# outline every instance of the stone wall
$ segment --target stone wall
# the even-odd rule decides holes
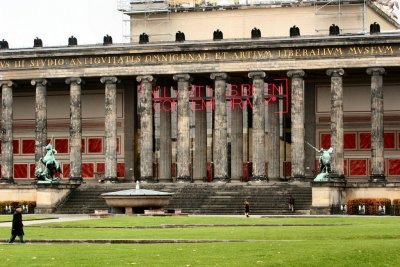
[[[77,185],[68,184],[50,185],[26,185],[6,184],[2,184],[0,187],[0,201],[14,201],[12,202],[32,201],[36,202],[35,213],[52,213],[59,204],[68,196],[72,189],[76,188]]]

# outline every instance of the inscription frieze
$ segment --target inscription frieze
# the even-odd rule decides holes
[[[375,45],[373,46],[352,46],[305,48],[287,48],[271,49],[224,51],[186,52],[172,52],[160,53],[111,55],[97,56],[97,55],[62,57],[43,57],[19,59],[0,59],[0,71],[24,69],[46,69],[92,67],[98,67],[129,66],[159,64],[169,64],[219,62],[229,62],[254,60],[258,60],[305,59],[344,58],[400,55],[400,46],[396,45]]]

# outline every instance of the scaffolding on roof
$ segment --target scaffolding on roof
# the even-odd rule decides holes
[[[315,12],[315,32],[317,33],[329,31],[329,26],[334,23],[340,27],[340,33],[366,33],[365,21],[366,11],[366,0],[118,0],[118,10],[131,17],[123,23],[129,30],[123,32],[130,32],[134,27],[140,23],[144,25],[143,30],[150,36],[171,36],[171,31],[152,33],[146,30],[158,25],[168,26],[171,12],[178,12],[220,10],[226,10],[268,6],[279,7],[302,6],[300,5],[314,6]],[[360,16],[360,23],[351,28],[341,28],[342,23],[351,16]],[[140,36],[131,34],[124,36],[132,42],[131,38]],[[169,27],[158,27],[166,29]]]
[[[337,24],[340,28],[340,33],[352,32],[363,33],[367,32],[365,23],[366,9],[366,0],[317,0],[312,2],[314,2],[315,16],[316,14],[315,23],[315,32],[325,32],[329,31],[329,26],[332,24]],[[345,19],[349,18],[349,16],[360,16],[360,24],[350,28],[344,28],[340,27]]]

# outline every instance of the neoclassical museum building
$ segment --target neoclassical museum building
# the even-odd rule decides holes
[[[314,178],[318,171],[319,149],[333,148],[333,170],[336,175],[350,181],[397,182],[400,176],[400,34],[396,18],[371,1],[322,2],[237,2],[229,4],[157,1],[131,1],[120,9],[130,17],[130,43],[114,44],[111,36],[99,36],[99,44],[80,46],[78,38],[66,36],[66,46],[46,47],[46,35],[35,41],[30,48],[16,48],[1,35],[0,63],[1,111],[1,183],[20,183],[34,181],[37,162],[44,155],[44,147],[50,142],[57,151],[56,158],[61,162],[63,179],[67,182],[110,180],[172,183],[182,181],[201,183],[217,181],[242,182],[256,180],[280,181],[287,179]]]

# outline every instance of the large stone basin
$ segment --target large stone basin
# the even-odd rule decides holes
[[[116,213],[123,213],[124,208],[126,214],[138,213],[142,213],[146,210],[161,210],[168,204],[170,199],[173,194],[169,193],[151,190],[140,189],[137,184],[136,189],[125,190],[107,193],[103,193],[102,196],[105,200],[107,205],[115,209]]]

